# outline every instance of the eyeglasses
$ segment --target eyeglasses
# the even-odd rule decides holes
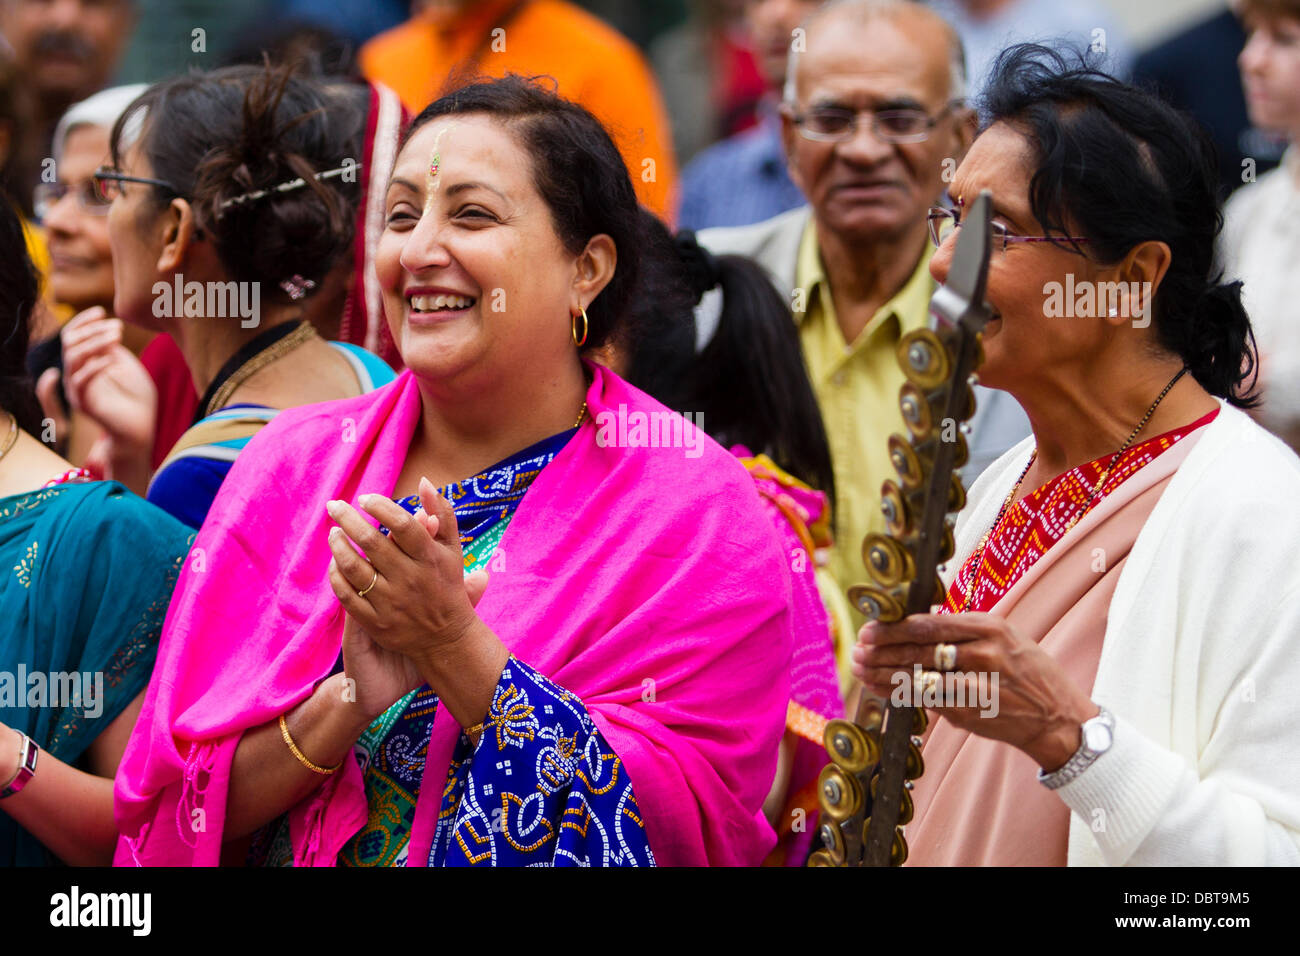
[[[33,193],[33,205],[35,214],[39,220],[45,220],[56,205],[70,193],[75,195],[80,210],[93,215],[102,216],[108,214],[109,202],[103,199],[95,181],[91,177],[74,186],[64,183],[41,183],[36,186]]]
[[[108,167],[99,167],[91,177],[101,201],[105,203],[111,203],[121,192],[121,183],[128,182],[150,185],[166,189],[174,195],[181,196],[181,192],[169,183],[158,179],[130,176]]]
[[[937,248],[961,225],[958,210],[942,207],[930,207],[927,216],[927,223],[931,240]],[[1079,243],[1090,241],[1084,237],[1060,236],[1037,236],[1029,237],[1010,234],[1005,225],[994,220],[991,224],[994,247],[997,251],[1004,251],[1008,243],[1027,242],[1068,242]]]
[[[850,140],[858,131],[859,117],[863,112],[870,116],[871,131],[877,138],[890,143],[914,143],[926,140],[934,126],[946,115],[962,105],[962,101],[951,101],[937,114],[932,116],[920,109],[856,110],[830,106],[813,108],[805,113],[796,114],[791,118],[802,136],[813,141],[840,142]]]

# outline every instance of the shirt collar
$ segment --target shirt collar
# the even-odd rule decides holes
[[[901,334],[925,326],[928,319],[929,304],[935,285],[929,271],[929,265],[935,248],[927,241],[915,269],[902,288],[877,311],[857,340],[860,344],[890,316],[896,317]],[[796,323],[801,325],[811,307],[814,294],[819,295],[826,276],[817,240],[815,217],[809,217],[802,235],[796,260],[795,286],[804,291],[805,311],[793,313]],[[834,311],[828,297],[822,308],[829,312]]]

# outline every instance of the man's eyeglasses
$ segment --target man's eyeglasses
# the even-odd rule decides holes
[[[39,220],[45,220],[52,211],[55,205],[61,201],[70,193],[74,194],[77,200],[79,209],[86,213],[102,216],[107,214],[110,203],[103,198],[95,181],[91,178],[74,185],[59,182],[38,184],[34,189],[33,198],[34,212]]]
[[[828,142],[841,142],[851,139],[858,131],[859,117],[863,112],[869,115],[872,133],[883,141],[891,143],[909,143],[922,142],[928,138],[932,129],[948,114],[962,105],[960,100],[948,103],[938,114],[932,116],[921,109],[854,110],[833,106],[816,107],[804,113],[797,113],[792,118],[801,135],[810,140]]]
[[[938,248],[961,224],[958,210],[942,207],[930,207],[927,216],[927,223],[931,240]],[[1027,242],[1068,242],[1079,243],[1090,241],[1084,237],[1060,236],[1021,236],[1010,234],[1005,225],[994,220],[991,224],[994,250],[1004,251],[1008,243]]]
[[[167,190],[177,196],[181,195],[180,191],[169,183],[158,179],[130,176],[108,167],[101,167],[95,171],[92,177],[98,195],[103,203],[111,203],[121,192],[121,183],[128,182],[156,186]]]

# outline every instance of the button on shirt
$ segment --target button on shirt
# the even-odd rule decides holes
[[[897,477],[888,457],[887,442],[891,433],[907,434],[898,404],[899,391],[905,380],[894,353],[903,333],[926,326],[933,283],[928,267],[932,250],[929,244],[903,288],[880,308],[853,342],[846,343],[837,319],[817,242],[815,226],[811,219],[803,233],[795,273],[796,288],[803,291],[804,313],[795,311],[806,365],[821,411],[831,450],[836,484],[835,542],[829,567],[841,589],[868,580],[860,556],[862,538],[869,532],[885,531],[880,508],[880,491],[883,481]],[[854,611],[856,625],[864,620]]]

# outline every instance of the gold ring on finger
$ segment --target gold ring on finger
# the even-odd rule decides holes
[[[357,592],[358,596],[359,597],[363,598],[372,590],[376,583],[378,578],[378,572],[376,568],[374,571],[374,575],[371,582],[364,589]]]
[[[951,671],[956,668],[957,654],[957,647],[950,643],[940,643],[935,646],[934,653],[934,667],[940,671]]]

